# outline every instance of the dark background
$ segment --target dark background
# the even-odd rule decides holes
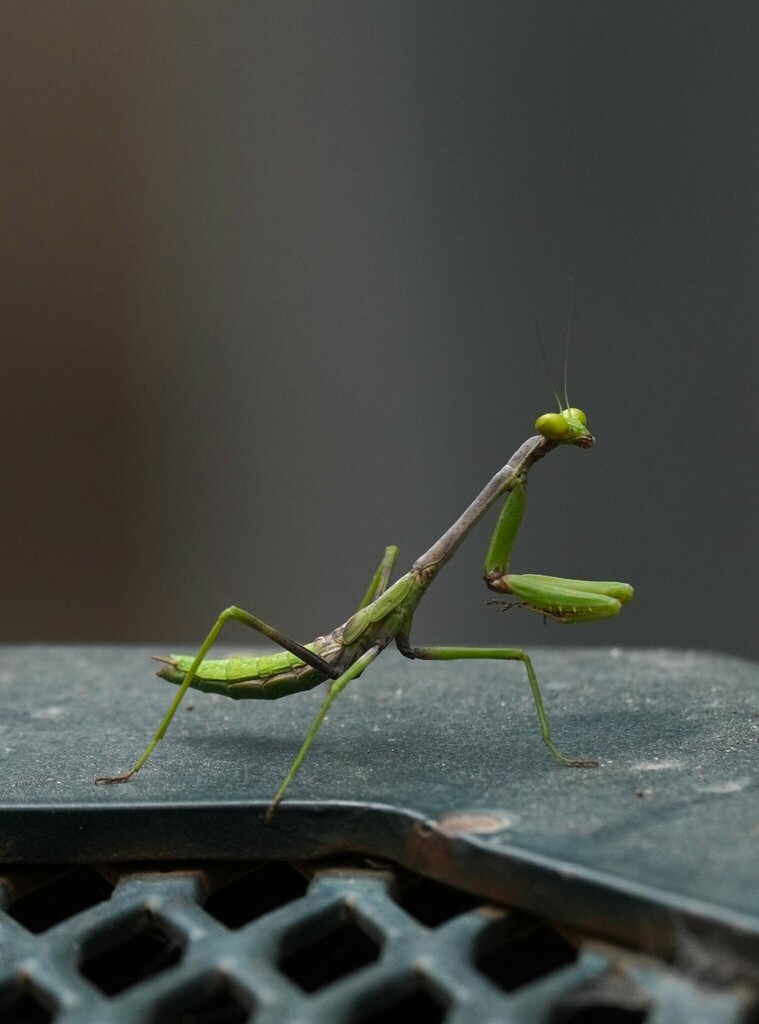
[[[0,307],[2,318],[2,635],[8,641],[200,641],[221,608],[234,601],[304,641],[347,618],[389,541],[401,546],[401,570],[437,538],[554,404],[531,322],[536,315],[559,383],[571,276],[576,286],[568,393],[587,413],[598,443],[593,451],[559,450],[537,468],[513,569],[631,581],[636,599],[616,621],[565,628],[488,608],[479,573],[493,519],[470,539],[431,591],[417,619],[416,639],[429,642],[582,643],[695,647],[759,656],[755,624],[757,468],[755,451],[759,312],[758,236],[759,10],[755,3],[354,0],[244,2],[3,0],[0,10]],[[232,644],[254,639],[237,627]]]

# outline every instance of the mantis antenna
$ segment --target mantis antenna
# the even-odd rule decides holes
[[[561,401],[552,380],[544,344],[542,338],[537,320],[533,313],[532,317],[539,345],[549,384],[557,402],[558,407],[560,414],[562,411]],[[566,363],[565,365],[565,394],[566,392]]]
[[[567,384],[568,380],[568,362],[571,332],[572,326],[572,318],[574,298],[574,279],[569,275],[569,284],[570,290],[567,329],[565,345],[564,372],[564,396],[567,409],[570,407]]]

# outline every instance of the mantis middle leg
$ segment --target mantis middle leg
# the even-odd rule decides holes
[[[412,659],[439,660],[443,661],[468,659],[479,660],[490,660],[521,661],[525,666],[538,716],[542,738],[556,760],[563,765],[578,767],[594,767],[598,765],[598,760],[586,758],[571,758],[564,755],[553,742],[536,675],[529,655],[523,650],[514,648],[462,647],[417,647],[410,644],[408,633],[397,635],[396,641],[398,648],[403,655]]]
[[[392,545],[386,547],[383,557],[367,590],[357,610],[362,609],[384,593],[387,588],[388,582],[398,555],[398,548]]]

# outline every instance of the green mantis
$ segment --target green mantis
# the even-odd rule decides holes
[[[97,777],[97,783],[126,782],[141,769],[165,734],[188,687],[237,699],[277,699],[327,683],[326,696],[302,745],[265,815],[269,821],[301,766],[329,709],[346,686],[360,675],[393,640],[406,658],[432,660],[491,659],[524,663],[537,712],[542,738],[559,764],[589,768],[599,763],[592,759],[566,757],[552,739],[538,683],[529,655],[520,649],[500,647],[413,646],[410,635],[414,613],[425,592],[473,528],[500,497],[506,498],[488,549],[484,567],[484,581],[492,591],[516,598],[512,603],[564,623],[587,621],[616,615],[634,594],[627,583],[575,580],[535,574],[517,575],[508,572],[510,555],[524,511],[528,475],[533,465],[553,450],[567,444],[589,449],[594,443],[581,410],[569,407],[544,415],[535,422],[538,434],[525,441],[442,537],[413,563],[412,569],[390,586],[390,578],[399,550],[389,546],[357,611],[344,624],[304,646],[236,605],[223,610],[196,655],[167,657],[158,675],[179,687],[161,724],[144,752],[125,775]],[[283,647],[283,653],[256,657],[206,660],[206,656],[225,624],[233,619],[247,625]]]

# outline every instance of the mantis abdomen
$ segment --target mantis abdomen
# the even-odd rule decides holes
[[[324,681],[325,677],[288,651],[276,654],[253,657],[241,657],[222,660],[204,660],[200,665],[190,684],[191,688],[236,699],[258,699],[271,700],[314,688]],[[188,656],[172,655],[165,660],[165,665],[157,674],[162,678],[177,685],[183,684],[194,659]],[[316,643],[306,645],[318,654]]]

